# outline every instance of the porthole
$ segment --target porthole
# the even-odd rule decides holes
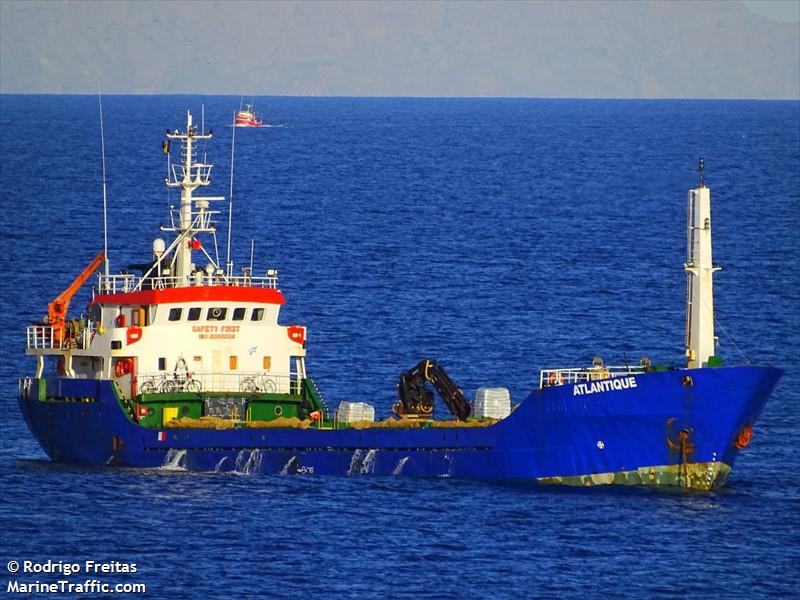
[[[278,405],[276,405],[274,409],[274,412],[276,416],[281,416],[283,413],[282,406]]]

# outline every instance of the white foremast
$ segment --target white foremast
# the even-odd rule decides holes
[[[686,355],[689,369],[707,366],[710,358],[716,356],[716,340],[714,330],[713,273],[720,268],[712,263],[712,246],[710,192],[703,179],[704,163],[702,157],[699,162],[700,178],[699,186],[688,191],[687,234],[687,261],[684,267],[687,274],[686,323]]]

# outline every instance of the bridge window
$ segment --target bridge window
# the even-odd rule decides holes
[[[208,309],[207,316],[207,320],[214,321],[218,321],[225,320],[227,312],[227,308],[221,307],[213,307]]]
[[[242,307],[239,307],[234,309],[232,317],[234,321],[239,321],[244,320],[246,311],[246,309]]]
[[[194,307],[189,309],[188,314],[188,320],[191,321],[196,321],[200,319],[201,313],[201,308],[197,307]]]
[[[171,308],[168,315],[168,320],[171,321],[178,321],[181,319],[182,313],[182,309],[180,308]]]
[[[255,308],[252,312],[251,317],[251,321],[259,321],[263,320],[264,314],[264,309],[262,308]]]

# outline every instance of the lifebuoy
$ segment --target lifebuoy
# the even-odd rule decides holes
[[[749,446],[752,434],[752,426],[745,426],[740,432],[738,436],[737,435],[736,447],[741,450]]]

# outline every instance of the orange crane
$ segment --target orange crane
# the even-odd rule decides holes
[[[101,250],[64,291],[48,304],[48,312],[45,322],[53,328],[53,337],[56,344],[61,345],[65,335],[66,329],[66,318],[70,302],[74,295],[105,260],[105,254]]]

